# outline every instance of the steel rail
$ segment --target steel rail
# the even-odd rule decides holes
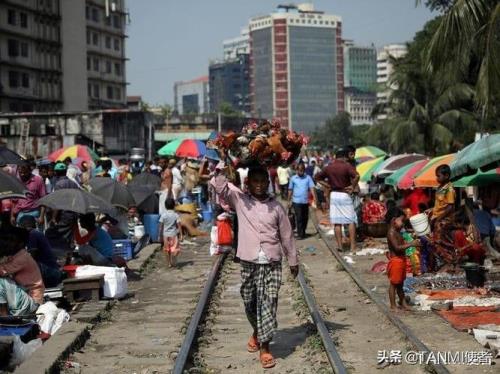
[[[172,373],[175,374],[182,374],[185,368],[201,319],[212,294],[221,267],[227,255],[226,252],[218,257],[213,265],[199,299],[194,312],[187,329],[186,334],[175,361],[174,367]]]
[[[331,366],[335,374],[348,374],[347,370],[343,363],[322,317],[320,313],[314,297],[309,286],[306,281],[301,268],[297,278],[313,321],[321,338],[327,356]]]
[[[343,259],[341,254],[333,246],[319,227],[316,215],[313,213],[311,217],[316,230],[319,234],[329,250],[336,259],[357,285],[379,308],[392,323],[404,334],[415,349],[421,352],[428,354],[432,352],[415,334],[402,320],[398,318],[380,298],[370,290],[367,284],[357,275],[352,267]],[[449,370],[442,364],[429,362],[428,366],[437,374],[450,374]]]

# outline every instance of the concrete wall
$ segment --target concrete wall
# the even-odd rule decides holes
[[[88,110],[87,79],[87,71],[86,60],[87,56],[86,35],[85,1],[79,0],[65,0],[61,2],[61,12],[62,16],[61,29],[61,36],[64,47],[62,52],[63,82],[63,98],[65,111],[83,111]]]

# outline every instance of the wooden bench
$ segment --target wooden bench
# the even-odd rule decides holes
[[[75,293],[82,291],[90,291],[91,300],[98,301],[100,298],[100,291],[104,284],[104,274],[99,275],[84,277],[72,278],[68,278],[63,281],[63,292],[64,296],[70,303],[74,302],[75,298]]]

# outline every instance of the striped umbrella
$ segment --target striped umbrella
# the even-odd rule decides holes
[[[373,173],[379,165],[380,166],[383,162],[385,157],[383,156],[362,163],[358,165],[357,165],[356,169],[360,176],[360,180],[364,182],[367,182],[371,180]]]
[[[452,183],[456,187],[479,186],[483,186],[495,184],[500,184],[500,168],[496,168],[485,172],[479,171],[473,175],[463,177]]]
[[[386,176],[394,172],[402,167],[406,166],[416,161],[426,159],[426,156],[419,154],[402,154],[396,155],[390,157],[385,160],[383,164],[381,164],[373,174],[380,177]]]
[[[418,172],[427,164],[429,160],[425,158],[425,160],[416,161],[399,169],[385,179],[385,184],[388,184],[398,188],[399,189],[409,189],[413,187],[413,179],[414,175]]]
[[[180,144],[175,153],[176,156],[181,157],[196,158],[203,157],[206,153],[206,146],[202,141],[198,140],[190,139],[186,139]]]
[[[415,174],[414,181],[414,187],[439,187],[436,176],[436,171],[437,167],[444,164],[449,165],[454,160],[456,153],[436,157],[430,160],[419,172]]]
[[[161,148],[160,149],[157,153],[162,156],[174,156],[178,148],[183,141],[183,139],[174,139]]]
[[[58,161],[62,161],[69,156],[72,159],[79,158],[90,163],[97,161],[99,157],[92,149],[87,146],[81,145],[74,145],[72,146],[64,147],[57,150],[51,153],[48,157],[53,162]]]
[[[355,158],[357,160],[364,157],[376,158],[381,157],[386,155],[386,152],[385,152],[379,148],[374,146],[365,146],[356,149]]]

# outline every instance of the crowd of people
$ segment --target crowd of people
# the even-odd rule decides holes
[[[231,218],[233,233],[229,241],[242,268],[242,295],[247,316],[253,329],[247,348],[252,352],[259,351],[262,367],[272,367],[276,363],[268,347],[277,325],[276,314],[281,276],[281,259],[285,256],[293,276],[298,274],[298,258],[294,240],[306,240],[310,207],[328,215],[327,234],[334,236],[338,248],[357,252],[360,241],[366,240],[382,229],[389,248],[387,273],[390,284],[389,296],[391,307],[396,308],[396,295],[400,296],[400,308],[407,308],[403,291],[403,284],[409,268],[408,249],[417,260],[410,268],[414,275],[440,271],[456,271],[458,266],[466,261],[482,264],[488,252],[500,248],[494,222],[498,209],[498,196],[483,194],[480,208],[477,201],[471,204],[452,187],[449,165],[440,165],[435,172],[439,186],[436,190],[415,188],[407,191],[396,191],[378,179],[361,187],[356,169],[355,148],[348,145],[333,154],[305,152],[296,162],[269,167],[259,166],[234,168],[225,150],[219,150],[218,159],[189,160],[170,157],[159,157],[147,162],[119,160],[115,166],[110,159],[102,158],[95,165],[68,159],[53,163],[36,163],[30,160],[16,167],[4,166],[3,170],[16,176],[27,189],[26,199],[1,200],[0,314],[22,315],[32,313],[43,300],[44,287],[58,286],[65,275],[60,266],[74,262],[104,266],[126,266],[126,261],[113,254],[113,238],[133,238],[145,212],[140,204],[129,206],[126,213],[127,227],[120,232],[118,221],[113,217],[91,213],[82,215],[70,211],[49,209],[38,203],[39,199],[61,189],[91,190],[92,178],[110,178],[125,185],[132,185],[137,174],[152,174],[159,182],[152,194],[159,196],[152,213],[157,214],[158,232],[169,267],[174,267],[185,236],[208,235],[198,228],[200,210],[213,211],[213,223]],[[426,214],[431,229],[421,234],[414,230],[409,219],[417,214]]]

